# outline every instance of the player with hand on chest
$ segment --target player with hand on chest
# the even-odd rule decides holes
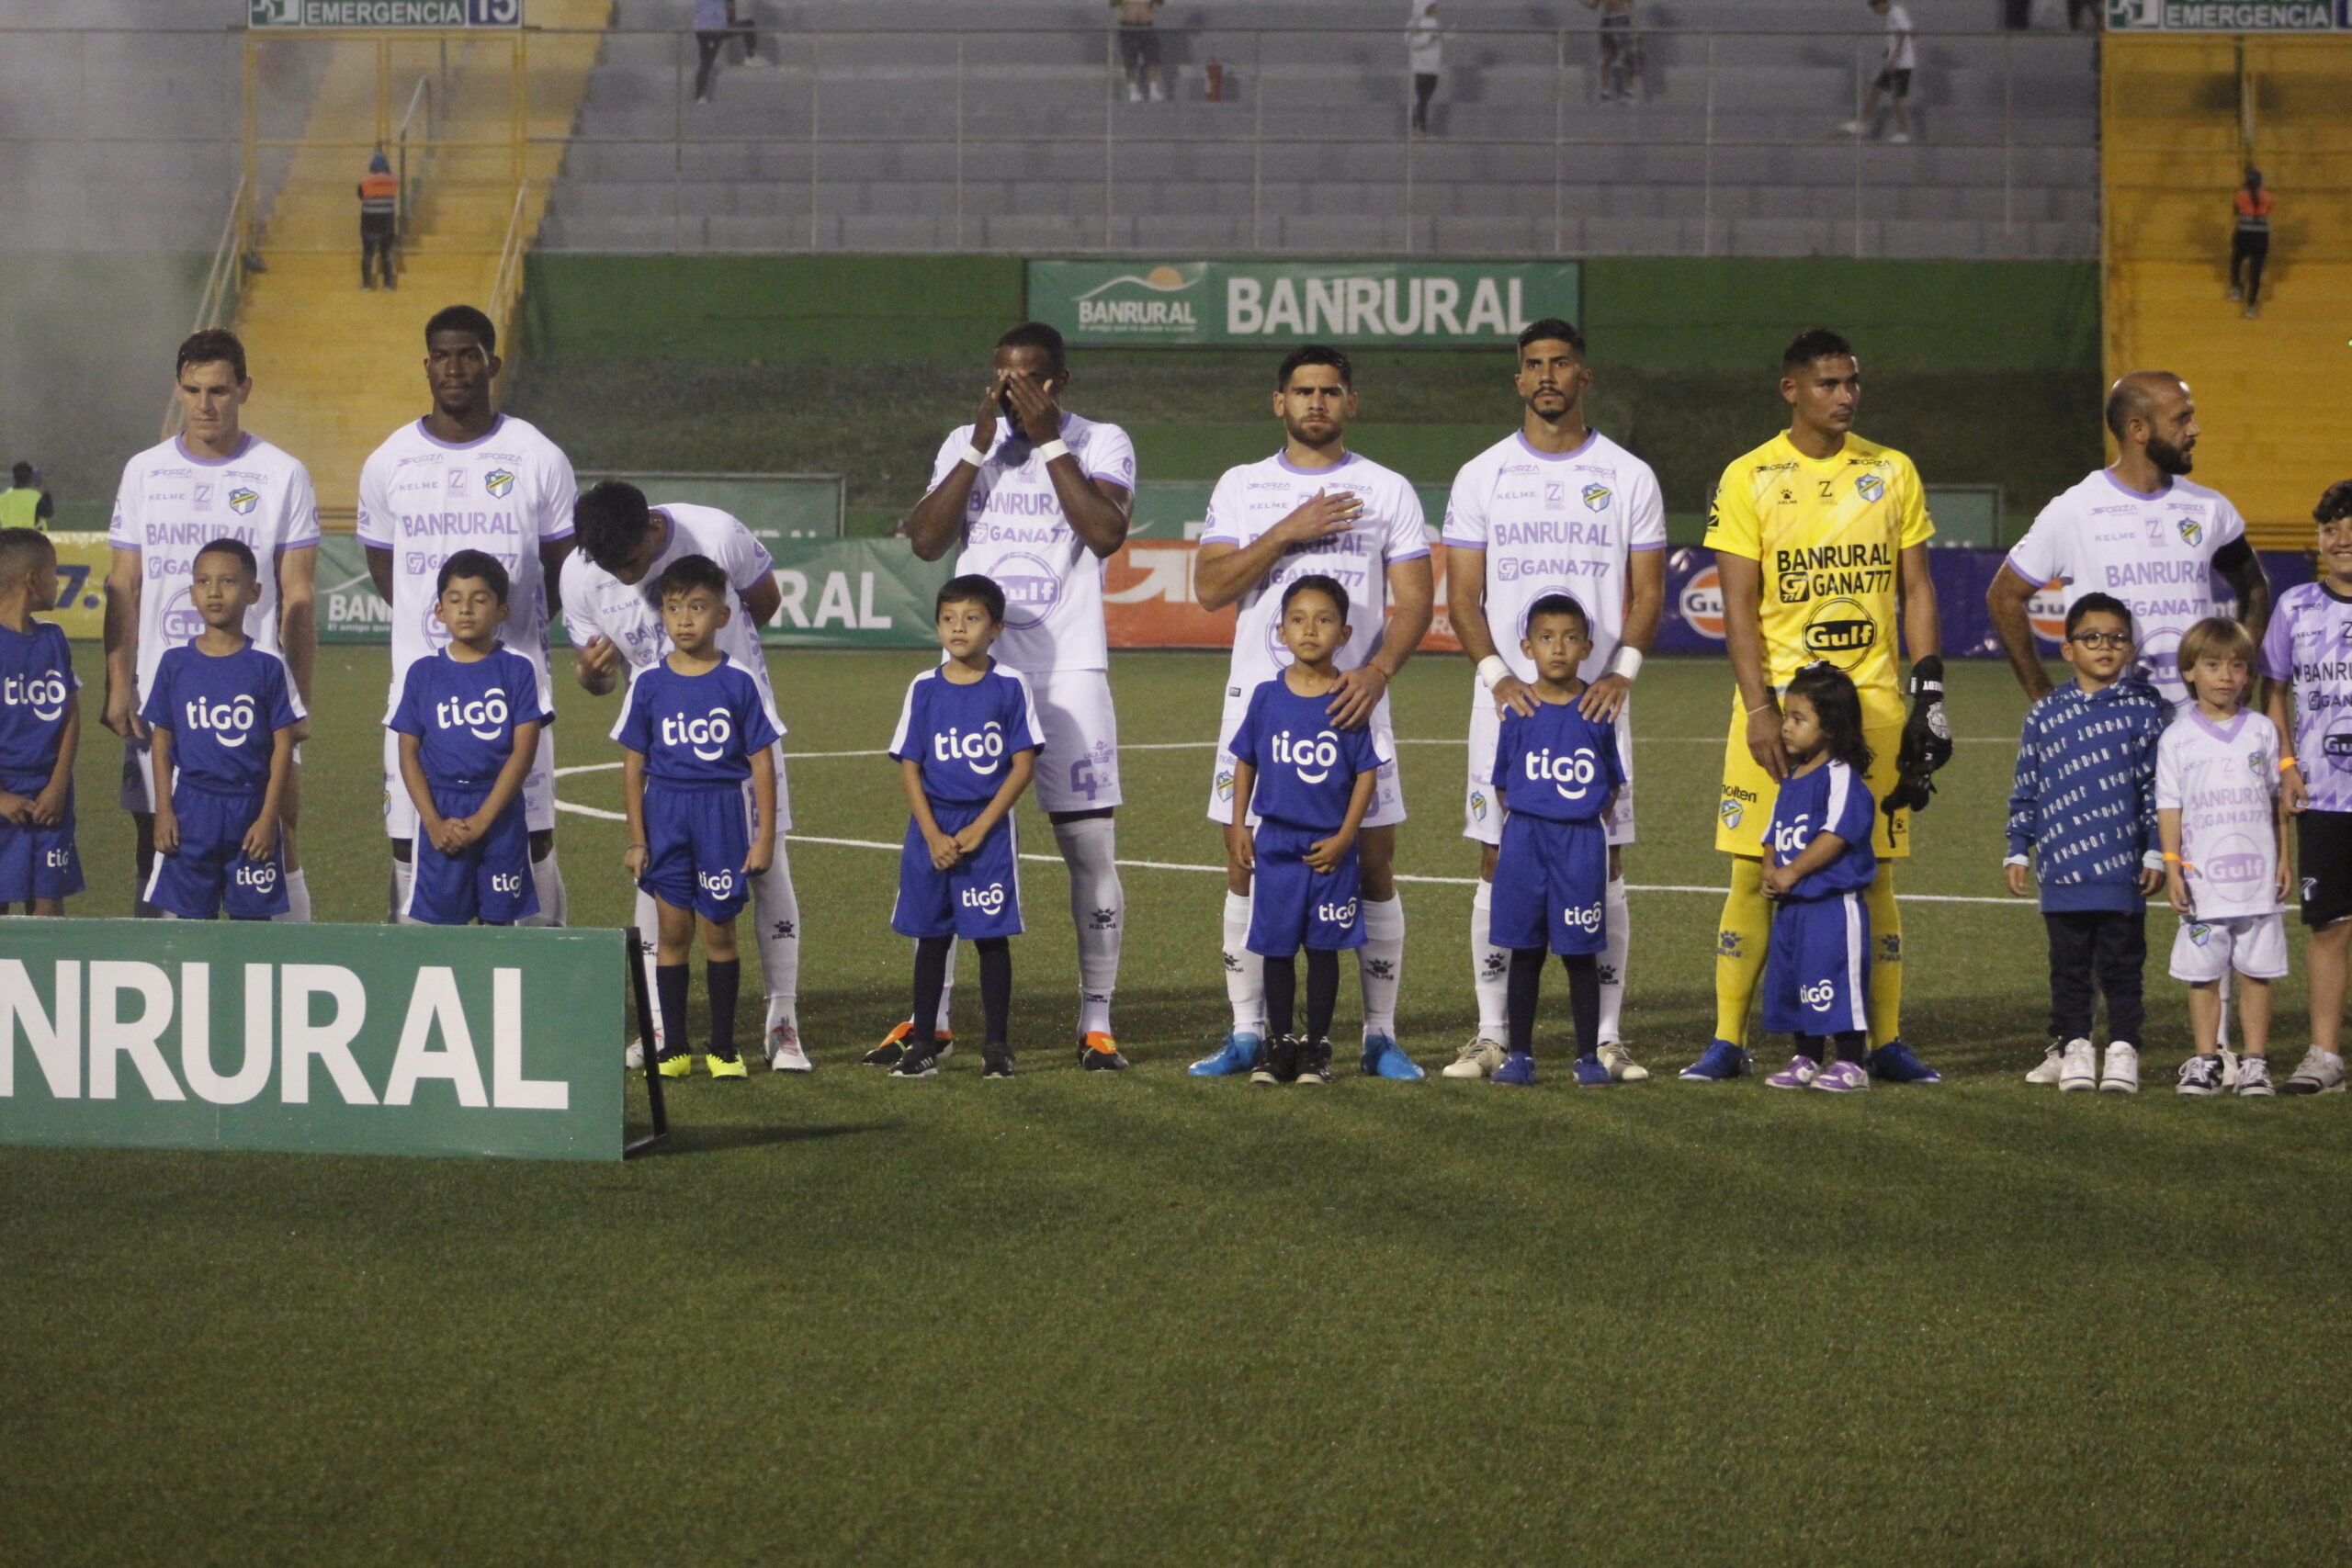
[[[538,679],[542,711],[554,711],[545,640],[563,560],[572,546],[575,483],[571,463],[536,427],[496,411],[492,391],[500,367],[494,326],[481,310],[461,304],[439,310],[426,322],[424,370],[433,406],[425,416],[395,431],[365,462],[360,479],[356,528],[373,582],[391,609],[391,689],[396,698],[409,666],[442,648],[449,637],[436,612],[438,571],[458,549],[478,548],[496,558],[509,573],[512,604],[502,636],[506,647],[531,662]],[[538,913],[523,923],[562,926],[567,906],[555,847],[552,726],[541,729],[522,794]],[[397,738],[387,732],[383,758],[387,830],[392,841],[391,909],[396,913],[409,903],[418,818],[401,773]]]
[[[1326,345],[1295,348],[1278,367],[1272,403],[1286,434],[1283,450],[1263,460],[1227,470],[1216,486],[1194,568],[1195,594],[1204,609],[1237,607],[1233,649],[1208,807],[1211,821],[1235,822],[1233,736],[1254,692],[1293,660],[1281,637],[1281,597],[1286,585],[1308,575],[1332,579],[1350,595],[1350,637],[1334,660],[1340,672],[1325,707],[1334,730],[1370,729],[1380,750],[1394,758],[1386,689],[1430,626],[1435,591],[1419,497],[1405,478],[1347,449],[1346,431],[1358,408],[1348,355]],[[1382,763],[1360,840],[1364,945],[1357,950],[1364,1014],[1362,1068],[1367,1075],[1408,1081],[1424,1077],[1395,1038],[1406,920],[1395,881],[1396,827],[1407,815],[1395,762]],[[1219,1050],[1191,1066],[1193,1077],[1250,1072],[1266,1029],[1263,964],[1250,948],[1252,878],[1228,844],[1222,945],[1233,1024]]]

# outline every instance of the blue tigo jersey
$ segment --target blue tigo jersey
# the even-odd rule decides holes
[[[1813,900],[1867,886],[1875,874],[1875,856],[1871,844],[1876,804],[1859,772],[1833,759],[1805,774],[1782,781],[1763,844],[1768,863],[1775,867],[1789,864],[1822,832],[1831,832],[1846,841],[1846,850],[1829,863],[1800,879],[1783,897],[1784,900]]]
[[[492,785],[513,755],[515,727],[528,723],[546,723],[550,716],[540,708],[537,672],[530,660],[499,645],[487,657],[468,663],[457,660],[447,647],[411,663],[388,726],[394,731],[419,739],[419,762],[429,783],[436,784]]]
[[[645,757],[647,776],[673,784],[712,784],[740,782],[751,776],[750,756],[775,744],[780,735],[753,679],[729,660],[699,676],[680,675],[662,659],[636,671],[612,739]]]
[[[217,657],[204,654],[190,643],[165,651],[141,715],[152,727],[172,732],[172,761],[179,779],[215,793],[234,794],[265,789],[268,782],[276,731],[294,725],[304,713],[283,660],[249,641],[236,653]]]
[[[1278,674],[1257,687],[1228,746],[1235,760],[1251,764],[1258,773],[1250,809],[1258,817],[1292,827],[1327,832],[1338,829],[1344,820],[1358,774],[1375,772],[1388,759],[1381,756],[1370,728],[1343,731],[1334,728],[1328,712],[1334,694],[1303,697],[1291,690],[1284,675]]]
[[[0,626],[0,786],[17,794],[46,787],[59,756],[69,698],[78,688],[64,632],[53,623],[37,623],[29,636]]]
[[[1042,729],[1026,680],[991,659],[990,667],[977,682],[962,685],[946,678],[944,665],[922,671],[910,682],[888,753],[896,760],[916,761],[921,765],[923,792],[930,802],[986,805],[1003,784],[1009,761],[1017,751],[1040,750]]]
[[[1508,709],[1502,715],[1492,776],[1509,813],[1564,821],[1595,820],[1601,817],[1611,795],[1624,782],[1614,723],[1586,718],[1575,704],[1538,703],[1534,716],[1524,717]]]

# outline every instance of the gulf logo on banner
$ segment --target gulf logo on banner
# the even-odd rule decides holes
[[[2038,638],[2054,646],[2064,641],[2066,606],[2063,581],[2053,581],[2045,584],[2030,598],[2028,607],[2030,624]]]
[[[1713,565],[1708,565],[1692,575],[1684,585],[1679,599],[1679,613],[1687,624],[1704,637],[1720,642],[1725,636],[1723,597],[1717,570]]]

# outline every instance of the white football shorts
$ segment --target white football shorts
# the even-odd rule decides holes
[[[2250,978],[2276,979],[2290,973],[2283,916],[2276,913],[2208,920],[2182,919],[2169,962],[2172,977],[2193,984],[2217,982],[2231,969]]]
[[[1064,670],[1037,674],[1023,671],[1036,705],[1043,750],[1036,761],[1034,792],[1040,808],[1049,813],[1078,812],[1113,808],[1122,804],[1116,718],[1107,671]]]

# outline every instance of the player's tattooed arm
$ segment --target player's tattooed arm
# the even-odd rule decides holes
[[[751,759],[754,804],[754,825],[749,852],[742,869],[749,875],[765,874],[773,863],[776,804],[774,747],[756,751]]]
[[[1326,710],[1339,728],[1351,729],[1368,725],[1391,681],[1415,651],[1432,622],[1434,601],[1433,571],[1430,558],[1424,556],[1389,565],[1387,571],[1390,607],[1381,645],[1362,667],[1342,671],[1332,688],[1333,701]]]
[[[1349,807],[1340,829],[1329,838],[1311,844],[1304,859],[1314,871],[1326,874],[1335,870],[1354,845],[1360,832],[1363,819],[1370,807],[1376,784],[1376,772],[1368,771],[1356,775]]]
[[[1221,541],[1202,544],[1196,556],[1194,570],[1195,599],[1204,609],[1216,610],[1235,603],[1264,581],[1292,546],[1307,544],[1352,530],[1363,518],[1363,501],[1350,491],[1318,491],[1248,546],[1238,547]]]
[[[291,725],[274,730],[270,772],[260,811],[243,837],[242,851],[249,859],[263,861],[274,858],[277,854],[282,807],[291,769],[296,729]]]
[[[1746,715],[1744,739],[1753,759],[1776,781],[1786,776],[1786,762],[1780,737],[1780,716],[1777,702],[1768,680],[1760,616],[1762,576],[1758,561],[1719,548],[1715,557],[1724,604],[1726,649],[1733,670],[1738,696]]]
[[[624,865],[632,877],[642,876],[650,859],[643,809],[645,755],[641,752],[625,747],[622,772],[622,793],[629,843],[624,856]]]
[[[2259,557],[2242,536],[2217,551],[2212,559],[2213,568],[2230,583],[2238,604],[2237,618],[2258,649],[2263,639],[2272,608],[2272,592]]]
[[[918,759],[901,759],[899,766],[902,785],[912,818],[924,839],[935,869],[945,870],[954,865],[962,853],[955,840],[940,828],[922,785],[922,764]]]
[[[2281,752],[2287,758],[2280,762],[2281,801],[2288,815],[2299,815],[2309,807],[2309,793],[2298,763],[2291,758],[2296,732],[2291,682],[2274,680],[2270,682],[2266,713],[2279,737]]]
[[[1035,751],[1025,748],[1013,753],[1007,762],[1006,777],[978,817],[950,837],[960,857],[975,853],[990,832],[1008,815],[1020,795],[1033,780]]]
[[[2039,585],[2030,582],[2005,560],[1987,591],[1985,604],[1998,641],[2030,702],[2037,702],[2054,688],[2036,648],[2027,606]]]
[[[138,712],[136,681],[138,623],[142,583],[142,558],[140,551],[117,547],[112,549],[106,587],[103,628],[106,675],[101,720],[107,729],[129,739],[143,737],[148,731]]]

